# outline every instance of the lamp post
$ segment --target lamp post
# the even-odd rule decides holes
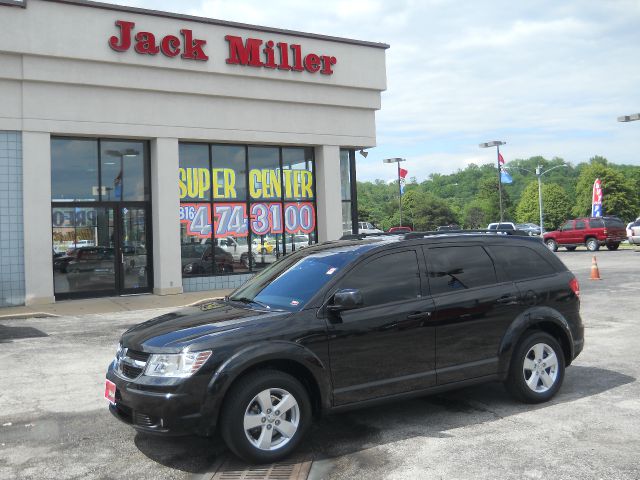
[[[406,159],[397,157],[393,158],[383,159],[383,163],[392,164],[390,163],[396,163],[397,165],[398,185],[399,197],[400,226],[402,226],[402,196],[401,183],[400,166],[400,162],[406,161]]]
[[[504,222],[503,221],[503,214],[502,195],[501,176],[500,159],[500,155],[499,146],[507,143],[503,141],[490,141],[492,142],[487,142],[479,144],[479,147],[482,148],[496,147],[497,151],[498,180],[499,199],[500,217],[500,223]]]
[[[640,113],[635,113],[637,114],[626,115],[618,117],[617,120],[620,122],[627,122],[636,121],[640,120]]]

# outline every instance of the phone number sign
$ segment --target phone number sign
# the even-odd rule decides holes
[[[316,226],[316,214],[314,204],[310,202],[284,203],[284,209],[282,203],[251,203],[248,212],[246,203],[236,203],[214,204],[212,213],[210,204],[184,203],[180,205],[180,222],[185,224],[188,235],[203,238],[209,238],[213,229],[215,237],[220,238],[228,236],[241,237],[247,236],[250,228],[252,233],[256,235],[277,234],[285,233],[292,234],[301,233],[308,234],[314,231]]]

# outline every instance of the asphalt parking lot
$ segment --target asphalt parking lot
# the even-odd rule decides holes
[[[564,386],[552,402],[531,407],[513,402],[499,383],[327,417],[314,425],[303,449],[314,461],[308,478],[322,479],[384,478],[393,479],[425,478],[532,479],[640,479],[640,356],[637,351],[640,340],[640,252],[626,250],[597,252],[602,281],[589,281],[592,253],[582,251],[557,253],[580,280],[583,318],[586,328],[586,348],[567,371]],[[0,479],[211,478],[217,464],[228,455],[219,440],[193,437],[166,439],[137,434],[110,415],[102,398],[105,369],[112,358],[119,334],[131,325],[168,311],[158,309],[134,312],[54,318],[0,319]]]

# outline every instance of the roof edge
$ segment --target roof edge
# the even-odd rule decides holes
[[[162,11],[137,7],[133,7],[86,0],[41,0],[44,1],[93,8],[123,12],[141,14],[174,19],[185,20],[213,25],[233,27],[262,32],[291,35],[306,38],[330,41],[355,45],[384,49],[390,48],[390,44],[366,41],[334,36],[318,34],[242,23],[238,22],[220,20],[204,17]],[[26,0],[22,6],[26,7]],[[0,0],[0,5],[4,3]],[[13,6],[17,4],[12,2]]]

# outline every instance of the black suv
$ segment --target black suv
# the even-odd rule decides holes
[[[131,328],[124,333],[115,359],[108,369],[106,393],[112,414],[141,431],[168,434],[191,433],[212,434],[217,426],[231,451],[251,462],[271,462],[286,456],[299,444],[315,415],[457,388],[488,381],[503,381],[515,397],[530,404],[550,400],[562,385],[565,369],[583,348],[583,327],[579,312],[579,287],[576,278],[537,238],[487,233],[440,233],[430,232],[329,242],[290,254],[261,272],[227,298],[164,315]]]

